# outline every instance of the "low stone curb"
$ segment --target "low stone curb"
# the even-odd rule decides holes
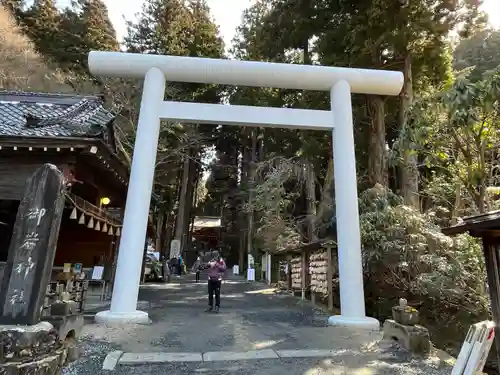
[[[108,354],[105,359],[102,366],[103,370],[107,370],[110,371],[114,370],[120,359],[123,354],[123,351],[113,351]]]
[[[255,350],[243,352],[230,352],[222,351],[207,352],[203,353],[199,352],[184,353],[178,352],[162,352],[140,353],[125,353],[117,351],[109,353],[104,362],[103,369],[113,370],[117,364],[122,365],[132,365],[153,364],[177,362],[204,362],[227,361],[255,360],[270,359],[294,358],[333,357],[347,354],[348,350],[343,350],[339,351],[316,349],[288,350],[281,350],[266,349],[262,350]]]

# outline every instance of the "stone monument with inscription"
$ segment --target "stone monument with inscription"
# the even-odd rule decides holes
[[[46,164],[37,170],[27,182],[18,211],[10,245],[7,264],[4,271],[0,293],[0,374],[5,373],[15,375],[36,374],[59,375],[67,359],[67,350],[60,341],[57,330],[48,322],[41,322],[42,309],[55,255],[65,198],[64,193],[65,189],[63,175],[54,165]]]
[[[63,175],[54,165],[46,164],[35,172],[31,178],[27,181],[23,197],[20,203],[9,249],[7,265],[4,272],[0,294],[0,324],[9,324],[26,325],[35,324],[40,321],[42,307],[54,260],[65,199]]]

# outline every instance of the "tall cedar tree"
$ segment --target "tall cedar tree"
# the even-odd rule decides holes
[[[500,30],[484,30],[474,34],[472,37],[462,40],[454,51],[454,61],[453,65],[456,70],[462,70],[468,68],[472,69],[469,78],[475,82],[481,79],[485,73],[497,68],[500,64]]]
[[[60,42],[61,28],[61,17],[55,0],[35,0],[30,8],[23,14],[23,22],[25,26],[25,31],[27,35],[34,43],[38,52],[43,55],[46,59],[57,61],[63,52]]]
[[[124,42],[126,49],[131,52],[183,56],[219,58],[224,56],[224,45],[210,14],[210,10],[205,1],[159,0],[146,0],[136,21],[128,23],[128,32]],[[164,202],[175,202],[178,198],[178,191],[182,191],[187,198],[182,201],[190,204],[200,169],[198,164],[201,150],[213,143],[207,143],[217,135],[213,126],[197,126],[178,124],[183,133],[173,136],[174,124],[161,127],[158,151],[157,181],[168,181],[169,186],[157,184],[157,188]],[[181,101],[193,101],[211,103],[220,103],[223,91],[219,86],[196,84],[176,83],[168,82],[167,95]],[[176,234],[186,233],[185,225],[189,207],[179,207]],[[181,181],[190,181],[189,185],[182,188],[176,186]],[[191,160],[187,169],[180,158],[187,158]],[[182,173],[190,173],[185,179],[181,177]],[[173,150],[180,150],[176,154]]]
[[[67,8],[62,11],[58,9],[54,0],[36,0],[33,4],[23,15],[23,21],[27,35],[33,40],[39,52],[65,70],[69,70],[79,73],[88,73],[87,62],[88,52],[92,50],[118,50],[119,46],[116,38],[116,34],[108,15],[107,8],[101,0],[78,0],[72,8]]]
[[[116,32],[109,18],[107,8],[101,0],[78,0],[82,10],[80,17],[80,26],[84,32],[83,47],[86,52],[92,50],[110,50],[115,51],[119,49],[119,45],[116,38]]]
[[[313,58],[326,65],[338,65],[384,69],[401,69],[405,74],[405,87],[398,104],[394,99],[389,101],[375,96],[367,97],[364,103],[355,97],[357,130],[359,141],[359,155],[368,152],[368,177],[371,184],[377,183],[388,184],[387,148],[405,127],[407,111],[413,100],[413,88],[420,89],[449,80],[451,73],[450,65],[451,61],[447,37],[450,31],[460,25],[467,29],[478,21],[481,25],[484,20],[479,13],[477,4],[464,0],[453,2],[445,0],[436,1],[432,0],[403,1],[385,0],[336,1],[322,0],[260,0],[260,4],[266,12],[253,40],[248,40],[248,48],[255,49],[256,44],[263,56],[271,60],[280,61],[290,57],[298,48],[302,53],[302,61],[306,63]],[[400,189],[408,204],[418,206],[419,179],[417,154],[410,141],[402,155],[402,175],[394,186]],[[317,106],[322,102],[307,100],[310,105]],[[360,124],[369,124],[368,137],[365,129]],[[387,105],[393,109],[390,114],[386,113]],[[391,125],[386,131],[386,121]]]

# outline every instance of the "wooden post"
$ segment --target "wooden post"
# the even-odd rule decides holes
[[[266,276],[268,280],[268,285],[271,285],[272,281],[272,264],[273,258],[270,253],[266,253],[267,255],[267,264],[266,262],[267,267],[266,272]]]
[[[306,254],[304,250],[301,255],[301,299],[303,300],[305,299],[306,283],[307,272],[306,267]]]
[[[292,279],[291,274],[292,276],[291,267],[291,260],[292,256],[291,255],[287,255],[287,273],[286,277],[287,283],[287,289],[293,293],[292,284]]]
[[[333,278],[332,257],[332,249],[331,245],[327,245],[326,249],[327,251],[327,282],[328,304],[328,308],[330,311],[333,310]]]
[[[267,270],[267,253],[265,253],[261,255],[261,264],[260,279],[265,282],[267,278],[267,274],[265,278],[264,274],[265,276],[265,270]]]
[[[278,287],[278,290],[280,287],[281,276],[280,263],[280,258],[277,256],[275,256],[275,260],[276,274],[276,283]]]
[[[500,287],[499,268],[500,264],[499,253],[499,244],[493,238],[483,237],[483,253],[485,258],[485,262],[487,274],[491,304],[493,321],[495,324],[495,344],[497,363],[497,368],[500,372]]]
[[[118,257],[119,241],[121,237],[122,236],[113,236],[113,248],[112,265],[112,269],[109,287],[108,290],[108,294],[105,298],[109,298],[110,294],[111,294],[113,289],[116,270],[116,265]]]
[[[54,165],[46,164],[35,172],[26,184],[23,197],[20,203],[9,249],[7,265],[4,272],[0,297],[0,306],[1,310],[0,323],[5,324],[32,325],[40,322],[42,306],[45,300],[47,287],[51,276],[65,200],[64,190],[63,175]]]
[[[245,238],[246,234],[244,230],[240,230],[240,237],[238,255],[238,265],[241,273],[242,272],[243,272],[245,268],[244,267],[244,259],[246,247]]]

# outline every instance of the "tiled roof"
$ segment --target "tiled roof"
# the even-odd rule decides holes
[[[106,126],[115,116],[103,107],[103,102],[101,98],[92,96],[79,96],[63,94],[49,94],[20,92],[0,91],[0,136],[52,137],[98,137],[106,130]]]

